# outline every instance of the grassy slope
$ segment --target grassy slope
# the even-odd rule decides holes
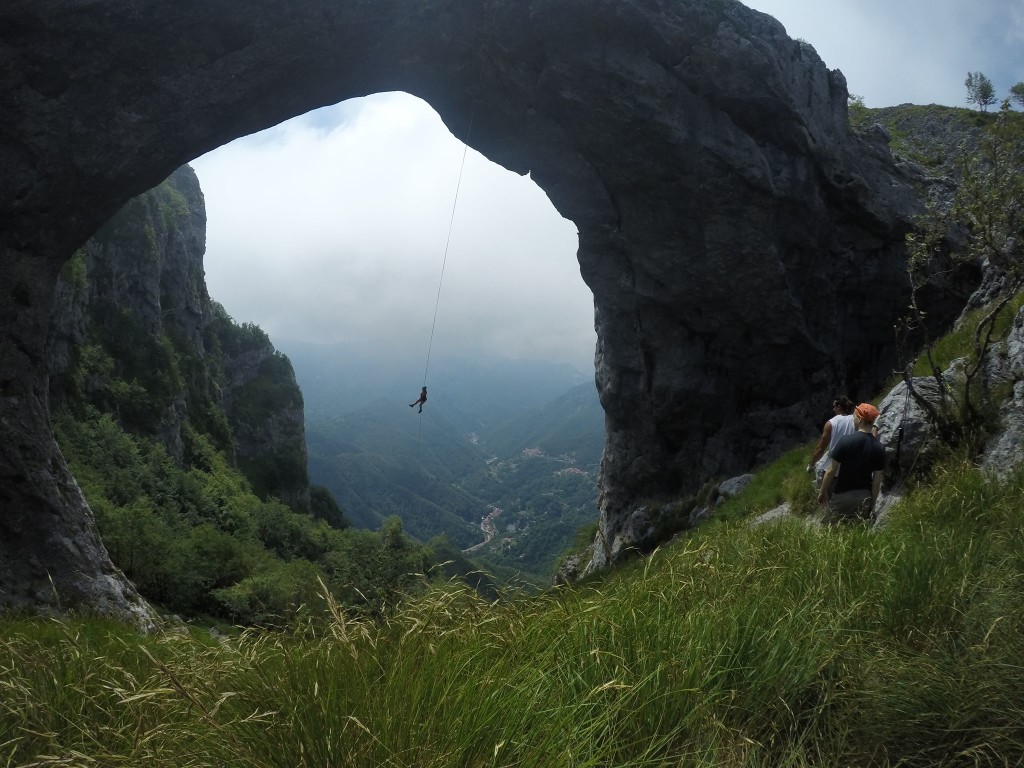
[[[0,753],[11,765],[46,764],[47,755],[86,765],[85,755],[106,765],[368,766],[813,765],[1015,765],[1024,759],[1024,625],[1019,608],[1024,598],[1023,474],[1002,485],[990,482],[968,465],[951,462],[893,512],[886,530],[825,530],[796,521],[751,528],[744,519],[764,507],[747,507],[604,579],[534,598],[485,603],[465,589],[442,589],[398,609],[388,620],[371,625],[337,614],[335,622],[286,635],[251,633],[221,644],[186,633],[143,638],[103,621],[4,620],[0,630]]]
[[[882,123],[890,133],[892,151],[929,169],[933,172],[949,173],[961,144],[975,145],[979,129],[992,124],[998,116],[996,112],[983,113],[972,109],[937,105],[922,105],[905,104],[897,106],[875,109],[851,106],[850,115],[851,125],[862,130],[876,123]]]

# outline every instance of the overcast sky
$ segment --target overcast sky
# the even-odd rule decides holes
[[[906,103],[966,106],[964,81],[969,71],[981,71],[992,80],[998,98],[1004,98],[1012,85],[1024,79],[1024,0],[750,0],[746,5],[778,18],[791,37],[809,41],[829,68],[842,70],[847,79],[850,93],[863,96],[868,107],[881,107]]]
[[[208,220],[206,268],[209,291],[238,322],[256,322],[282,347],[287,339],[321,342],[358,340],[401,355],[426,356],[436,305],[438,309],[432,356],[477,349],[510,357],[569,362],[585,371],[592,367],[594,342],[592,299],[578,272],[576,226],[560,217],[536,184],[494,165],[470,148],[459,185],[464,150],[426,103],[403,94],[380,94],[320,110],[220,148],[192,162],[206,197]],[[1024,76],[1024,0],[752,0],[746,4],[778,18],[791,36],[811,42],[828,67],[843,70],[850,90],[874,107],[903,103],[964,105],[966,72],[981,71],[991,79],[1000,98]]]

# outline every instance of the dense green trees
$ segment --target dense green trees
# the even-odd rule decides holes
[[[427,551],[406,536],[396,518],[380,533],[349,530],[344,514],[327,489],[312,487],[309,509],[287,506],[273,494],[277,487],[303,487],[308,483],[300,433],[260,460],[237,456],[237,434],[244,430],[259,435],[269,418],[282,413],[298,414],[290,421],[301,425],[302,400],[286,357],[273,352],[265,333],[253,324],[237,325],[218,304],[203,334],[205,350],[200,351],[174,324],[155,331],[142,325],[131,310],[109,303],[91,307],[88,340],[73,349],[67,368],[54,377],[54,429],[58,443],[95,514],[100,534],[114,561],[134,583],[144,597],[162,609],[185,616],[203,616],[245,624],[279,624],[324,606],[319,594],[327,589],[348,606],[372,614],[386,612],[400,596],[420,589],[432,564]],[[233,418],[227,416],[221,391],[227,383],[227,367],[240,358],[263,361],[232,394]],[[84,259],[66,271],[76,290],[89,284]]]
[[[57,414],[53,425],[62,449],[97,518],[100,533],[112,557],[146,598],[170,611],[187,616],[207,615],[245,624],[274,624],[292,620],[298,611],[319,611],[324,603],[319,596],[325,587],[345,604],[374,615],[388,610],[400,596],[418,591],[435,562],[432,552],[406,537],[397,518],[389,519],[381,532],[333,528],[325,521],[290,509],[275,499],[263,500],[256,496],[251,485],[204,436],[190,429],[187,434],[188,452],[195,460],[192,466],[178,466],[156,440],[127,433],[111,415],[89,406],[78,416],[65,409]],[[318,505],[337,521],[343,519],[323,489],[315,489]]]
[[[251,351],[261,356],[270,342],[254,324],[236,325],[219,306],[204,336],[207,351],[203,357],[184,339],[145,331],[129,311],[107,306],[91,342],[77,347],[69,369],[54,383],[59,395],[54,414],[54,434],[96,516],[99,530],[115,564],[122,568],[144,597],[164,609],[185,616],[207,616],[242,624],[275,625],[292,621],[298,612],[323,611],[322,591],[328,590],[343,604],[375,616],[390,610],[400,597],[420,590],[429,580],[468,575],[477,567],[435,569],[437,556],[452,561],[451,547],[426,548],[407,537],[397,516],[385,520],[380,533],[352,529],[329,490],[312,486],[309,511],[290,508],[270,492],[282,483],[306,482],[305,454],[274,453],[261,462],[235,458],[235,430],[258,429],[269,414],[302,410],[302,400],[285,356],[267,355],[255,377],[232,393],[236,416],[230,422],[218,398],[225,360]],[[179,412],[182,399],[188,416],[181,427],[180,457],[171,457],[161,436],[168,412]],[[493,595],[493,582],[473,575],[468,579]]]

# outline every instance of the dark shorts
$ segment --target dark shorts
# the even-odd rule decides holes
[[[871,492],[867,489],[857,489],[835,494],[830,499],[824,511],[823,522],[829,524],[865,522],[871,517]]]

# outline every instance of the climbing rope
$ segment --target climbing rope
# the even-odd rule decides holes
[[[434,310],[424,370],[423,387],[426,387],[434,337],[447,261],[450,249],[455,218],[468,150],[468,143],[472,136],[478,104],[479,97],[475,97],[473,101],[470,120],[463,148],[457,183],[450,216],[449,225],[438,284]],[[483,64],[493,36],[498,6],[495,4],[489,31],[483,47],[483,52],[478,70],[478,94],[483,81]],[[420,449],[422,445],[422,405],[421,407],[417,435],[417,464],[420,465]]]
[[[445,246],[435,305],[426,359],[423,381],[423,386],[426,387],[432,348],[444,276],[452,235],[456,210],[465,164],[468,147],[464,142],[462,157],[456,189],[452,207],[447,238]],[[418,420],[417,439],[417,464],[421,469],[420,454],[422,443],[422,404]],[[475,117],[475,104],[474,113],[471,117],[470,133],[472,129],[472,122]]]
[[[451,211],[448,231],[442,263],[426,359],[423,382],[424,387],[427,381],[433,342],[447,260],[449,253],[455,217],[468,149],[468,142],[472,136],[479,98],[474,99],[465,143],[463,141],[463,150],[456,189]],[[484,59],[492,39],[496,20],[497,8],[496,3],[492,16],[490,27],[483,48],[483,54],[478,71],[478,93],[482,84]]]
[[[462,157],[451,214],[438,286],[426,360],[423,382],[423,386],[426,386],[433,340],[435,331],[444,276],[452,235],[457,204],[463,176],[468,147],[464,142]],[[471,117],[470,127],[467,139],[472,130],[472,124],[475,117],[475,104],[474,113]]]

